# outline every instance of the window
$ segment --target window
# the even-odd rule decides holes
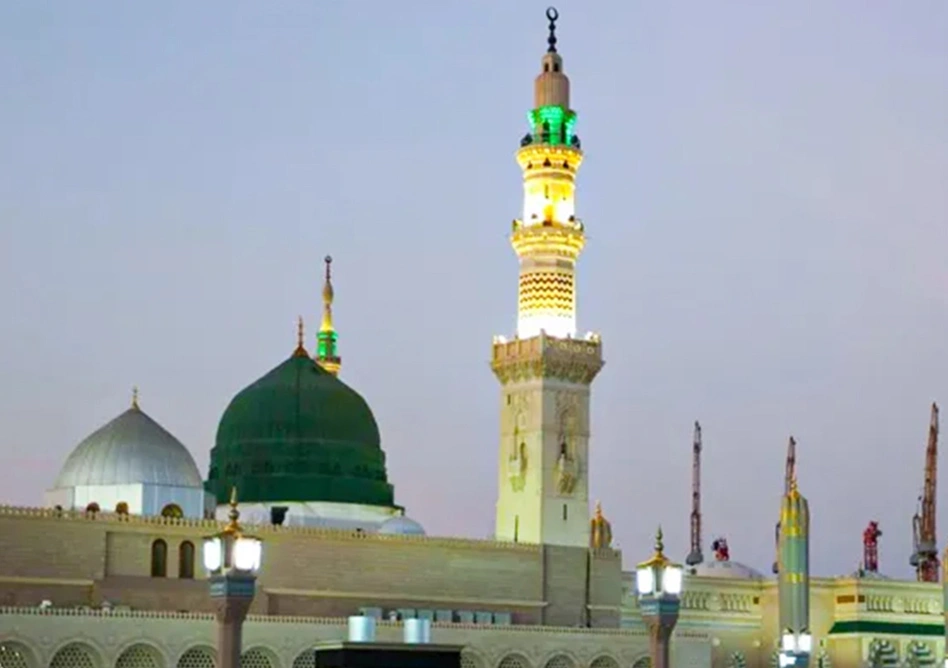
[[[167,577],[167,543],[161,539],[157,539],[152,543],[151,550],[151,577]]]
[[[563,504],[563,519],[565,522],[568,518],[568,509],[567,504]]]
[[[177,504],[171,503],[164,506],[161,511],[161,516],[168,518],[183,518],[183,512],[181,508]]]
[[[513,542],[518,542],[519,524],[519,515],[515,515],[514,522]]]
[[[190,579],[194,579],[195,557],[195,548],[193,543],[189,541],[183,541],[179,547],[179,578]]]

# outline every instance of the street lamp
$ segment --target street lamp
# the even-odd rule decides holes
[[[232,487],[230,502],[229,522],[220,533],[205,538],[203,548],[203,563],[209,573],[210,595],[215,605],[215,611],[218,624],[218,636],[217,647],[219,668],[240,668],[242,640],[242,626],[255,594],[256,571],[261,567],[262,543],[258,538],[244,534],[238,522],[239,514],[237,507],[237,489]]]
[[[683,570],[681,565],[672,563],[663,553],[662,531],[659,526],[656,534],[655,553],[650,559],[639,564],[636,571],[636,585],[641,613],[649,633],[652,668],[669,668],[669,640],[678,619],[683,581]]]
[[[812,652],[812,635],[806,630],[796,634],[787,629],[781,636],[781,644],[778,662],[780,668],[799,665],[807,665],[809,656]]]

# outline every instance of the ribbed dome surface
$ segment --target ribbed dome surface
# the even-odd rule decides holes
[[[385,456],[381,448],[378,428],[369,406],[358,393],[314,362],[308,355],[297,353],[236,395],[224,412],[219,424],[215,446],[211,453],[211,465],[207,487],[222,504],[227,500],[231,487],[238,487],[241,502],[311,502],[318,501],[380,505],[393,505],[393,490],[386,477]]]
[[[399,535],[426,535],[424,529],[420,523],[410,518],[403,516],[398,516],[387,520],[381,524],[378,530],[378,534]]]
[[[84,439],[67,458],[55,483],[56,488],[98,485],[147,484],[201,488],[202,477],[191,455],[178,440],[139,408],[132,407]]]

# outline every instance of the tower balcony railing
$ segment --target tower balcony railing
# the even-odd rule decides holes
[[[583,220],[575,216],[571,216],[564,222],[549,220],[541,220],[538,218],[525,222],[519,218],[512,221],[512,232],[517,232],[524,229],[535,228],[557,228],[580,232],[584,232],[584,225]]]
[[[532,145],[542,144],[563,145],[581,150],[581,141],[578,135],[573,134],[564,142],[562,135],[550,132],[542,132],[540,133],[528,133],[521,139],[520,144],[521,148]]]

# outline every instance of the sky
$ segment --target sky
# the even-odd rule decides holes
[[[529,2],[264,2],[169,0],[161,3],[1,3],[0,22],[0,466],[5,472],[0,502],[38,506],[66,456],[83,437],[127,408],[135,384],[144,409],[189,447],[204,472],[220,415],[233,395],[291,354],[298,314],[307,319],[311,348],[319,315],[323,255],[332,254],[343,379],[369,400],[380,426],[397,501],[432,534],[486,537],[493,533],[501,391],[488,366],[493,335],[514,333],[518,264],[506,234],[521,209],[521,175],[514,159],[546,41],[545,4]],[[948,400],[948,187],[948,5],[941,0],[867,3],[860,0],[620,2],[560,1],[559,41],[586,157],[578,179],[577,209],[589,235],[578,269],[579,328],[601,333],[606,365],[592,387],[591,500],[600,499],[628,568],[649,555],[656,524],[665,528],[667,552],[683,560],[688,548],[692,424],[699,419],[704,431],[703,496],[706,558],[712,537],[727,536],[733,558],[767,571],[773,558],[787,438],[797,438],[800,490],[811,500],[813,572],[829,576],[855,570],[867,521],[879,520],[881,571],[910,576],[911,519],[922,484],[930,402]],[[948,540],[948,480],[940,486],[939,545]]]

